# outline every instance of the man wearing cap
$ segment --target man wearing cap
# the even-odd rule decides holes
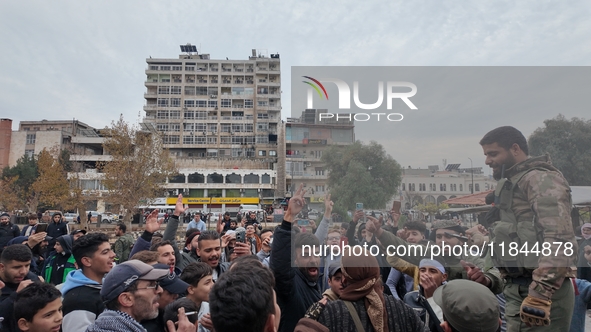
[[[436,248],[433,246],[428,247],[416,248],[417,244],[410,244],[390,232],[385,232],[376,218],[368,216],[368,221],[366,226],[370,232],[374,233],[384,247],[391,246],[397,247],[404,246],[406,250],[395,250],[399,257],[412,264],[418,265],[422,259],[432,257],[442,263],[446,270],[449,280],[460,279],[465,279],[474,281],[482,284],[487,287],[495,294],[501,293],[503,284],[499,272],[495,267],[485,266],[485,260],[477,256],[473,255],[467,250],[463,250],[463,246],[467,241],[462,227],[452,220],[439,220],[434,222],[432,227],[436,232]],[[453,248],[457,246],[461,246],[461,253],[457,250],[461,255],[454,255]],[[393,213],[393,218],[399,218],[401,214]]]
[[[55,243],[57,238],[63,235],[68,235],[70,231],[69,232],[69,228],[68,223],[63,220],[61,212],[55,212],[52,216],[51,221],[47,227],[47,235],[53,238],[53,240],[49,241],[48,252],[51,253],[55,248]]]
[[[139,322],[152,319],[158,317],[159,298],[163,291],[159,284],[159,280],[163,278],[169,273],[169,269],[158,269],[137,260],[132,260],[116,265],[105,277],[100,294],[105,304],[106,309],[86,331],[123,331],[144,332],[145,330]]]
[[[454,331],[463,332],[471,332],[475,331],[486,332],[495,332],[500,331],[501,321],[498,302],[496,297],[485,287],[477,283],[471,282],[467,280],[453,280],[438,288],[433,295],[434,300],[442,309],[444,321],[441,326],[445,332],[450,332]]]
[[[159,280],[159,283],[163,290],[159,297],[158,304],[159,304],[158,311],[158,317],[151,319],[140,321],[141,325],[149,332],[160,332],[165,330],[166,323],[163,319],[164,315],[164,310],[167,305],[175,301],[181,295],[187,292],[188,284],[179,278],[178,274],[169,272],[166,276]],[[169,265],[161,264],[151,265],[156,269],[169,269]]]
[[[443,320],[441,308],[434,302],[433,295],[434,291],[446,282],[447,276],[444,266],[440,262],[429,259],[422,259],[419,265],[420,286],[419,290],[408,293],[404,296],[404,302],[412,308],[416,310],[425,324],[429,327],[431,331],[441,331],[439,326]]]
[[[73,241],[75,241],[79,238],[87,234],[87,231],[83,229],[75,229],[69,234],[73,237]]]
[[[19,227],[17,225],[10,223],[10,215],[7,213],[2,213],[0,216],[0,253],[10,240],[20,235]]]

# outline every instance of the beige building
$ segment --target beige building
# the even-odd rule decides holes
[[[40,121],[21,121],[17,131],[12,132],[10,141],[9,160],[9,166],[14,166],[18,160],[24,155],[31,157],[40,153],[43,149],[47,149],[48,151],[57,153],[62,150],[72,148],[71,141],[73,136],[82,131],[89,129],[91,127],[77,120],[42,120]]]
[[[302,182],[306,191],[305,196],[309,201],[311,208],[322,208],[324,196],[328,188],[328,174],[321,160],[323,152],[332,145],[350,145],[355,141],[354,128],[354,122],[342,117],[339,121],[331,119],[323,119],[319,121],[319,114],[327,112],[327,110],[306,109],[300,118],[289,118],[285,130],[286,152],[285,172],[286,182],[286,191],[285,195],[290,197]]]
[[[492,177],[484,175],[481,167],[469,168],[459,168],[460,164],[449,164],[444,171],[440,171],[438,166],[430,166],[426,169],[418,169],[404,168],[400,189],[400,196],[396,198],[401,200],[403,209],[406,210],[412,209],[420,204],[434,203],[438,205],[445,200],[456,197],[467,195],[472,193],[472,183],[474,187],[473,193],[478,193],[496,188],[496,182]]]
[[[237,210],[241,202],[247,204],[260,203],[262,197],[272,197],[276,195],[278,153],[280,149],[282,131],[281,114],[281,78],[279,54],[268,55],[261,51],[253,50],[251,56],[244,60],[227,60],[211,59],[209,54],[199,54],[193,45],[182,45],[180,57],[173,59],[147,58],[145,104],[144,108],[146,115],[143,122],[151,125],[162,134],[165,146],[176,160],[181,174],[175,179],[170,179],[166,186],[171,197],[184,193],[193,199],[187,201],[192,207]],[[233,204],[213,204],[209,206],[194,202],[206,202],[208,198],[219,198],[234,197]]]

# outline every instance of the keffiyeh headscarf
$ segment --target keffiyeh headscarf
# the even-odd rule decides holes
[[[372,325],[375,331],[380,332],[389,332],[387,313],[384,296],[379,282],[380,274],[379,265],[375,257],[367,253],[359,256],[352,255],[346,251],[340,263],[342,264],[341,271],[347,282],[347,286],[342,292],[341,299],[347,301],[356,301],[364,299],[366,309]]]

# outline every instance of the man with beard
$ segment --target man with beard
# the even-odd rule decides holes
[[[279,331],[293,331],[298,321],[303,317],[310,306],[321,299],[321,291],[319,281],[319,271],[320,257],[311,252],[303,252],[303,246],[319,247],[320,243],[317,237],[310,233],[300,233],[296,235],[294,243],[295,259],[294,264],[296,268],[292,268],[292,250],[291,245],[292,225],[297,215],[305,205],[303,183],[290,201],[282,223],[275,231],[270,260],[270,267],[274,274],[276,282],[275,288],[277,296],[277,301],[282,312]]]
[[[100,314],[96,321],[88,327],[86,331],[120,331],[145,332],[144,328],[140,325],[139,321],[153,319],[158,316],[159,298],[163,291],[159,284],[159,280],[167,275],[169,271],[165,269],[157,269],[138,260],[130,260],[114,267],[111,272],[106,275],[101,292],[101,296],[106,306],[106,310]]]
[[[559,170],[552,166],[548,155],[533,158],[529,157],[527,141],[521,132],[510,126],[495,128],[486,134],[479,143],[486,157],[485,163],[492,168],[494,179],[499,180],[495,193],[495,204],[499,209],[499,219],[492,232],[494,236],[493,259],[505,280],[503,292],[506,299],[506,315],[508,331],[563,331],[568,330],[573,313],[574,295],[571,278],[575,277],[574,269],[577,249],[571,218],[571,198],[569,185]],[[506,247],[502,249],[501,244],[518,244],[520,251],[512,256]]]
[[[69,232],[69,227],[67,222],[63,218],[61,212],[55,212],[52,216],[51,221],[47,227],[47,235],[53,239],[50,242],[49,240],[48,251],[49,254],[55,250],[54,246],[57,238],[63,235],[68,235],[70,231]]]
[[[212,276],[214,281],[216,281],[220,275],[228,269],[230,263],[224,262],[220,263],[221,255],[221,248],[222,248],[220,236],[217,232],[208,230],[201,233],[198,239],[198,243],[196,253],[200,258],[200,261],[208,264],[213,270]]]
[[[188,252],[185,251],[181,252],[181,259],[178,263],[177,266],[181,271],[190,264],[195,262],[199,262],[199,257],[196,252],[198,246],[198,242],[199,236],[201,232],[194,229],[189,229],[192,231],[190,235],[187,236],[185,248],[188,249]]]
[[[14,303],[16,293],[18,293],[34,281],[39,281],[39,278],[33,273],[29,269],[32,257],[31,251],[26,245],[20,244],[14,244],[6,247],[0,257],[0,283],[4,282],[5,286],[1,291],[0,300],[0,314],[6,319],[2,324],[2,330],[11,331],[16,330],[16,322],[13,317]]]
[[[19,227],[17,225],[10,223],[10,215],[7,213],[2,213],[0,216],[0,253],[10,240],[20,235]]]

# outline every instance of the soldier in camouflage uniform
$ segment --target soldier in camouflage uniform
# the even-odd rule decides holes
[[[489,288],[495,295],[502,292],[503,283],[499,271],[490,264],[486,265],[486,261],[479,256],[463,250],[464,243],[468,239],[463,236],[463,231],[459,225],[453,220],[438,220],[433,223],[433,229],[439,237],[436,242],[437,246],[444,244],[450,247],[457,245],[462,246],[462,252],[460,256],[453,255],[453,252],[444,252],[440,249],[432,246],[427,247],[416,244],[412,244],[405,241],[392,233],[384,231],[381,227],[381,223],[375,218],[368,216],[368,221],[366,225],[366,229],[374,234],[383,246],[406,247],[405,252],[398,250],[398,256],[389,256],[388,261],[392,267],[406,267],[408,263],[418,266],[423,258],[434,259],[440,262],[445,268],[448,276],[448,280],[461,279],[472,280],[481,284]],[[423,249],[415,249],[416,245]],[[389,254],[397,254],[390,250]],[[400,216],[392,214],[394,218]]]
[[[500,214],[492,233],[494,246],[492,258],[505,280],[504,293],[506,300],[506,316],[508,331],[568,331],[574,307],[574,294],[571,279],[574,275],[574,270],[577,247],[570,215],[571,207],[570,187],[560,172],[552,166],[548,156],[529,158],[527,142],[523,134],[513,127],[499,127],[486,134],[480,142],[486,157],[486,164],[492,168],[494,178],[499,181],[495,193],[495,206],[499,208]],[[510,245],[520,250],[509,252]]]

